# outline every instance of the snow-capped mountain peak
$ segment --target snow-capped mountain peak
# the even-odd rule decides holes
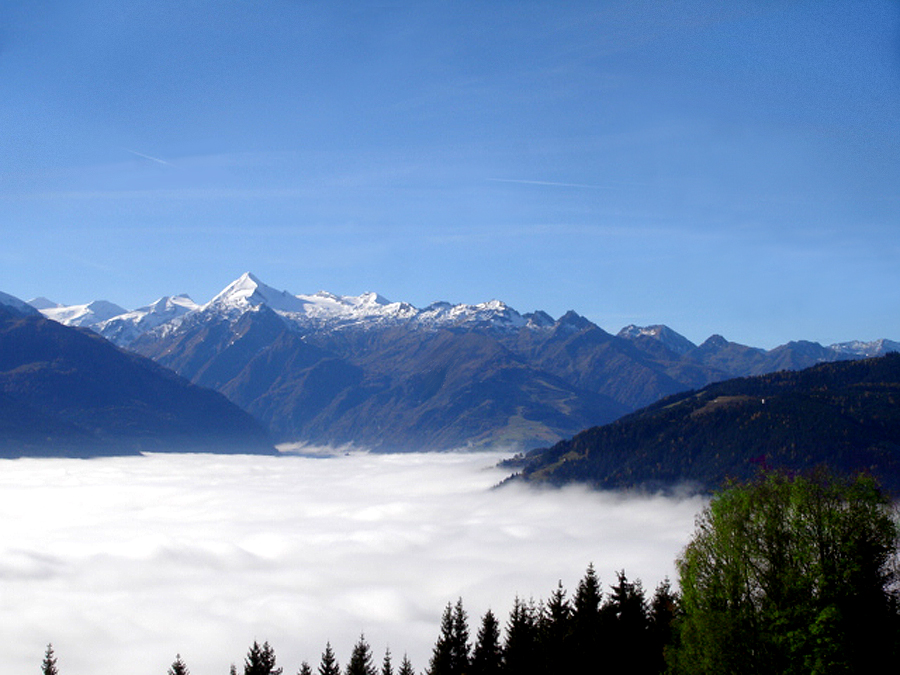
[[[654,339],[660,342],[673,352],[677,354],[682,355],[697,347],[696,345],[686,338],[667,326],[660,324],[645,326],[639,326],[631,324],[622,329],[618,334],[618,337],[629,339],[649,338]]]
[[[93,326],[95,330],[108,339],[121,346],[125,346],[142,334],[170,321],[179,318],[192,311],[199,309],[199,305],[188,296],[183,294],[176,296],[164,296],[147,306],[128,312],[119,315]]]
[[[305,302],[285,291],[279,291],[263,283],[251,273],[247,272],[230,284],[207,304],[204,309],[210,308],[242,311],[248,308],[265,305],[276,311],[285,312],[303,312]]]
[[[125,313],[127,310],[113,303],[103,300],[97,300],[86,304],[65,306],[59,305],[40,310],[45,317],[70,326],[92,327],[103,322]]]
[[[174,296],[164,296],[160,298],[146,307],[136,311],[145,311],[150,314],[158,314],[177,313],[180,308],[185,311],[191,311],[199,308],[201,306],[196,303],[186,294],[182,294]]]
[[[881,356],[890,352],[900,352],[900,343],[886,339],[881,339],[868,342],[858,340],[830,345],[829,349],[846,356],[867,357]]]

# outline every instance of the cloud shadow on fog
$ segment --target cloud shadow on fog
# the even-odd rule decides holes
[[[461,596],[474,625],[488,607],[505,618],[515,596],[546,598],[560,579],[571,594],[591,561],[607,584],[621,568],[651,591],[664,576],[674,575],[674,559],[688,539],[703,499],[599,493],[580,488],[542,490],[516,485],[490,490],[505,474],[493,467],[500,454],[419,454],[395,455],[354,454],[331,458],[170,455],[94,460],[19,460],[6,462],[0,475],[0,594],[4,599],[0,617],[5,638],[0,659],[18,673],[37,668],[46,643],[53,641],[64,673],[75,675],[126,669],[137,675],[163,672],[179,651],[194,673],[226,672],[232,662],[240,665],[252,640],[269,640],[286,672],[295,672],[303,659],[315,667],[328,639],[343,664],[359,634],[364,631],[378,658],[388,645],[397,658],[407,651],[418,671],[426,668],[444,604]]]

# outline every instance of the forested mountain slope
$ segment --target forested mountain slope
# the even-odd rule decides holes
[[[560,484],[579,480],[599,487],[670,486],[687,481],[709,490],[722,484],[728,477],[747,478],[763,467],[776,467],[798,472],[824,463],[839,472],[867,471],[875,475],[891,492],[900,494],[900,354],[889,354],[880,358],[822,364],[802,371],[783,371],[760,376],[730,380],[667,398],[605,426],[594,427],[549,448],[533,451],[525,457],[520,476],[527,481]]]

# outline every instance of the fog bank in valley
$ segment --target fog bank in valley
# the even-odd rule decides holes
[[[426,668],[445,604],[462,596],[474,637],[481,614],[490,607],[504,621],[515,596],[546,598],[560,579],[571,595],[590,561],[607,587],[619,569],[642,581],[649,593],[664,576],[674,577],[674,559],[688,539],[704,500],[591,492],[582,488],[539,490],[518,485],[489,489],[506,475],[494,467],[498,454],[420,454],[396,455],[354,454],[329,458],[169,455],[93,460],[18,460],[0,462],[0,661],[9,672],[37,672],[47,642],[53,642],[63,675],[115,672],[162,675],[179,652],[195,675],[226,674],[231,663],[240,665],[252,640],[270,641],[286,674],[295,673],[303,659],[315,668],[329,639],[343,667],[359,634],[364,632],[379,661],[389,645],[397,663],[406,651],[418,672]]]

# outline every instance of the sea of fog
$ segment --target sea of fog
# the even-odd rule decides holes
[[[46,643],[53,642],[61,675],[127,672],[133,675],[163,675],[179,652],[194,675],[226,675],[232,662],[241,673],[244,656],[254,640],[270,642],[286,675],[294,674],[304,659],[315,669],[328,640],[343,667],[359,634],[364,633],[379,663],[388,646],[397,665],[405,652],[419,672],[426,668],[445,604],[462,596],[473,638],[483,613],[490,607],[504,623],[515,597],[543,599],[561,582],[571,595],[591,562],[607,589],[618,571],[624,569],[629,578],[641,578],[649,594],[666,575],[674,579],[674,559],[688,540],[704,500],[594,492],[585,489],[541,490],[518,485],[491,490],[506,474],[494,466],[502,455],[421,453],[396,455],[353,454],[323,458],[161,454],[96,460],[32,459],[0,460],[0,660],[6,673],[38,672]]]

